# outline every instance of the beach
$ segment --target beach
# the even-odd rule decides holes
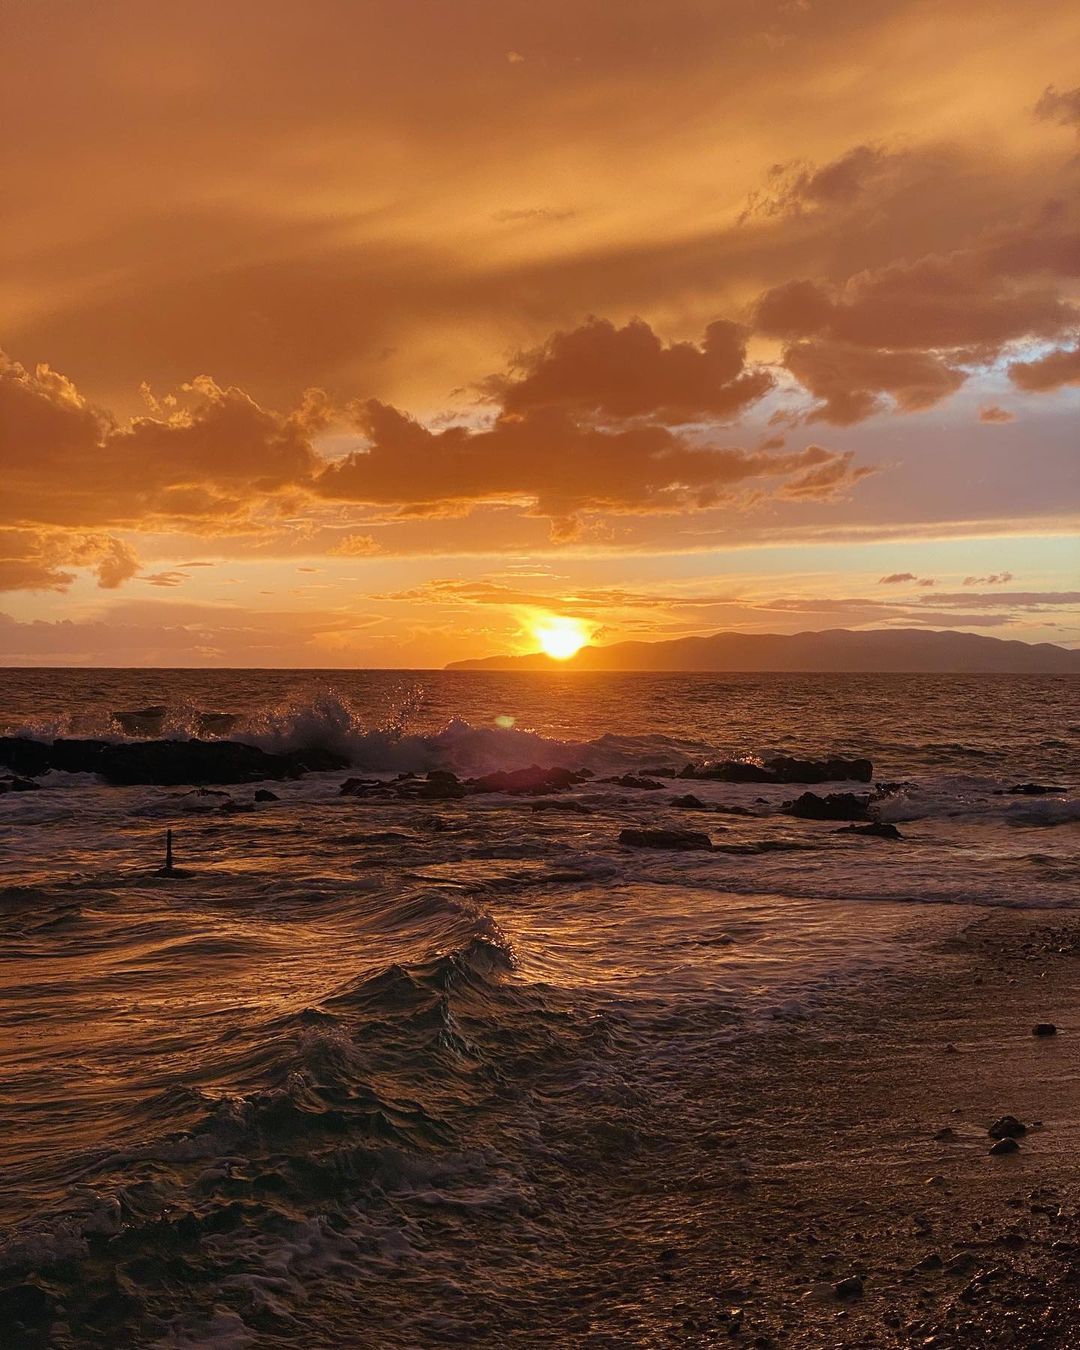
[[[400,676],[330,691],[322,678],[294,673],[290,699],[275,703],[285,677],[81,672],[61,680],[22,673],[24,705],[8,723],[0,885],[3,1115],[0,1306],[19,1346],[328,1346],[1070,1346],[1075,1300],[1078,926],[1072,687],[1067,681],[931,679],[585,677],[557,688],[537,677],[429,676],[427,696],[399,704]],[[991,1154],[995,1121],[1018,1119],[1015,1152]]]

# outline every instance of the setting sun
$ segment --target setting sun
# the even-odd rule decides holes
[[[532,633],[545,654],[556,660],[566,660],[574,656],[589,640],[589,634],[584,624],[577,619],[554,616],[532,626]]]

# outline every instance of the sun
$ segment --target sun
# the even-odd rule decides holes
[[[532,634],[546,655],[556,660],[567,660],[575,655],[589,640],[589,634],[584,624],[575,619],[557,616],[552,616],[532,625]]]

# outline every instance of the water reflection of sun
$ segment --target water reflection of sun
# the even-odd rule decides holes
[[[532,623],[531,630],[532,634],[545,654],[556,660],[566,660],[574,656],[589,640],[589,633],[585,625],[579,620],[558,616],[550,616]]]

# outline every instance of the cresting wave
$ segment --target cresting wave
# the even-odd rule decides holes
[[[352,767],[378,773],[426,772],[446,768],[459,773],[480,773],[535,765],[614,768],[698,753],[704,748],[695,742],[667,736],[623,736],[609,733],[588,741],[552,737],[514,727],[477,725],[453,715],[439,731],[412,730],[422,697],[414,692],[387,718],[376,726],[348,697],[329,689],[312,697],[245,714],[208,711],[184,704],[28,719],[13,728],[10,735],[49,742],[64,738],[94,739],[118,743],[155,739],[190,740],[237,740],[274,754],[322,749],[344,758]]]
[[[461,1189],[491,1183],[492,1156],[473,1141],[476,1114],[522,1092],[521,1082],[574,1058],[573,1040],[594,1035],[593,1019],[560,1012],[543,986],[506,985],[516,966],[512,947],[494,919],[477,906],[434,890],[409,897],[390,919],[417,937],[426,932],[433,945],[427,955],[361,973],[309,1006],[248,1026],[216,1063],[200,1065],[196,1082],[168,1088],[142,1100],[132,1129],[139,1142],[86,1154],[80,1163],[79,1204],[13,1227],[0,1239],[0,1275],[9,1281],[23,1273],[48,1271],[50,1305],[62,1299],[88,1315],[88,1333],[95,1332],[92,1304],[105,1291],[95,1283],[94,1262],[107,1245],[113,1262],[137,1261],[144,1280],[148,1263],[182,1260],[201,1281],[218,1280],[248,1260],[256,1267],[260,1235],[274,1231],[282,1241],[298,1239],[315,1204],[357,1266],[369,1255],[367,1233],[378,1215],[388,1242],[394,1220],[385,1197],[424,1194],[424,1204],[456,1204]],[[147,1309],[121,1308],[130,1327]],[[400,1231],[393,1244],[409,1245]]]

